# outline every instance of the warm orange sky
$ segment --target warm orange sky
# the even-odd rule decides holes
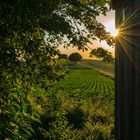
[[[111,12],[108,12],[107,16],[102,16],[98,17],[98,21],[102,23],[106,28],[106,30],[112,33],[112,35],[115,31],[115,12],[113,11],[109,11]],[[68,49],[60,48],[60,51],[63,53],[65,53],[69,55],[70,54],[74,52],[78,52],[82,55],[84,59],[88,59],[89,57],[89,52],[91,51],[84,51],[86,52],[80,51],[79,51],[75,48],[73,48],[69,47]],[[92,46],[90,43],[90,47],[93,48],[102,47],[113,53],[113,57],[114,55],[114,48],[111,47],[107,45],[108,44],[104,41],[100,42],[98,41],[94,41]]]

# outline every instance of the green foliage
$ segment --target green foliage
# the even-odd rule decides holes
[[[71,53],[73,54],[69,55],[69,60],[71,61],[78,62],[82,60],[82,56],[78,53]]]
[[[108,11],[107,6],[108,1],[100,0],[82,1],[60,0],[10,0],[0,0],[0,5],[0,75],[0,139],[35,139],[40,133],[43,140],[46,131],[42,127],[42,122],[41,118],[44,114],[43,112],[47,111],[51,108],[48,107],[45,89],[47,92],[51,85],[64,77],[64,70],[62,64],[56,57],[59,55],[58,46],[66,46],[72,45],[78,47],[78,49],[86,50],[85,45],[90,42],[89,38],[95,39],[99,37],[101,40],[105,40],[110,44],[112,44],[112,38],[109,33],[106,32],[104,26],[96,21],[96,17],[100,14],[104,14]],[[61,130],[65,130],[61,137],[65,139],[65,135],[70,129],[65,121],[65,118],[61,117],[62,121],[59,121],[59,116],[52,125],[54,129],[47,131],[50,132],[47,136],[51,139],[55,139],[58,134],[62,132]],[[79,27],[84,24],[85,30]],[[51,116],[57,116],[56,114]],[[59,131],[58,128],[61,128]]]
[[[46,120],[48,121],[43,124],[48,124],[45,128],[44,132],[46,139],[72,139],[77,140],[86,139],[93,140],[91,139],[98,140],[109,140],[114,139],[114,134],[112,133],[114,128],[114,82],[110,78],[102,76],[99,72],[89,69],[72,69],[67,77],[56,86],[52,89],[50,89],[50,93],[48,93],[49,97],[49,101],[52,101],[48,104],[54,104],[50,109],[52,113],[49,114]]]
[[[93,49],[90,53],[90,57],[93,57],[94,56],[98,58],[102,58],[103,61],[108,62],[113,62],[113,58],[112,53],[106,50],[101,47],[100,47],[96,49]]]
[[[48,105],[49,107],[47,112],[44,112],[44,116],[42,116],[42,126],[39,130],[37,139],[42,138],[42,139],[53,140],[59,139],[66,140],[72,140],[70,139],[78,140],[87,139],[92,140],[90,139],[98,140],[102,140],[100,139],[107,140],[113,140],[113,136],[111,132],[113,128],[113,105],[107,104],[106,105],[102,103],[102,98],[95,103],[97,104],[94,103],[92,98],[83,99],[79,100],[78,98],[72,98],[67,94],[64,93],[66,92],[60,92],[56,94],[53,94],[51,97],[49,93],[49,100]]]
[[[72,84],[74,84],[80,76],[81,78],[81,82],[85,83],[87,82],[83,81],[88,79],[92,76],[101,82],[101,80],[107,81],[113,84],[112,80],[108,78],[101,76],[98,72],[94,71],[84,70],[71,70],[68,78],[67,76],[68,81],[64,80],[58,87],[55,85],[46,92],[41,86],[37,85],[32,86],[32,89],[29,88],[25,100],[23,96],[24,88],[20,85],[15,88],[16,92],[18,87],[19,93],[15,94],[14,98],[15,104],[9,104],[12,110],[16,116],[10,117],[10,125],[7,124],[6,130],[1,131],[2,139],[8,138],[13,139],[40,139],[53,140],[60,139],[69,140],[73,139],[76,140],[87,139],[92,140],[90,139],[99,140],[97,139],[109,140],[113,139],[113,135],[111,134],[113,127],[113,120],[114,120],[112,96],[114,96],[111,93],[107,94],[108,88],[105,95],[103,92],[98,93],[98,90],[92,92],[91,94],[88,94],[89,90],[87,88],[83,89],[82,93],[77,94],[78,92],[70,88],[73,88]],[[4,119],[7,119],[7,116],[4,116],[2,123],[4,127],[5,125]],[[66,89],[61,89],[62,86],[67,87]],[[66,90],[68,87],[69,84],[69,92]],[[19,104],[19,108],[17,108],[17,104]],[[91,81],[91,88],[93,84]],[[20,97],[16,97],[17,94]]]

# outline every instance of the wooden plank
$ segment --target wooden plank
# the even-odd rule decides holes
[[[136,0],[132,1],[128,0],[129,4],[131,3],[132,4],[128,6],[126,13],[126,18],[131,17],[128,21],[129,22],[121,21],[123,20],[122,15],[123,5],[121,10],[121,8],[116,9],[116,25],[117,27],[125,23],[123,29],[124,29],[122,35],[118,36],[117,40],[116,41],[116,66],[115,71],[116,83],[115,88],[116,86],[115,113],[115,124],[116,136],[116,140],[140,140],[140,24],[136,24],[136,23],[140,23],[140,1]],[[132,14],[135,13],[134,15]],[[133,15],[132,17],[130,16]],[[130,25],[135,25],[133,26]]]

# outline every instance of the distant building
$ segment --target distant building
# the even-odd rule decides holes
[[[116,140],[140,140],[140,0],[112,0],[111,3],[111,8],[115,10],[116,10],[116,27],[119,28],[120,33],[118,37],[116,39],[116,50],[115,48],[116,56],[116,87],[115,118],[115,124]]]

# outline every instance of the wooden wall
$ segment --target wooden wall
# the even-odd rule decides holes
[[[125,12],[125,19],[123,22],[123,9],[126,7],[122,6],[116,7],[116,26],[120,28],[120,35],[117,37],[116,42],[116,69],[115,67],[116,73],[116,82],[115,86],[116,88],[116,92],[115,97],[116,95],[115,106],[115,124],[116,136],[116,140],[140,140],[140,0],[128,0],[128,5],[126,6],[127,8]]]

